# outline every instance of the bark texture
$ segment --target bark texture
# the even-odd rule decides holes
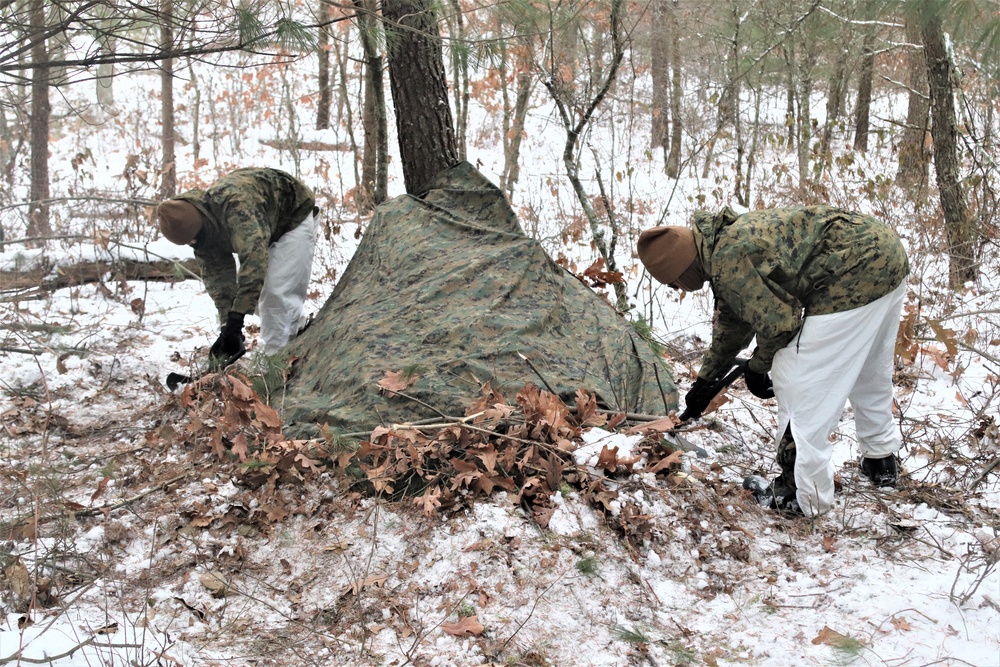
[[[454,126],[450,108],[439,31],[431,0],[387,0],[382,7],[386,24],[391,95],[396,113],[396,123],[406,192],[410,194],[421,194],[436,175],[459,162]]]
[[[934,148],[934,162],[940,201],[944,216],[949,256],[949,281],[952,288],[959,288],[967,281],[975,279],[977,274],[974,253],[975,230],[968,212],[959,176],[957,125],[952,82],[952,65],[946,48],[940,14],[930,2],[919,12],[929,86],[932,123],[931,130]]]

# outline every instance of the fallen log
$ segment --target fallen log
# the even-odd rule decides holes
[[[70,265],[57,267],[54,276],[50,267],[43,266],[27,271],[0,271],[0,293],[5,295],[0,301],[16,300],[16,296],[8,296],[7,293],[28,290],[49,292],[59,289],[85,284],[105,281],[109,277],[114,280],[148,280],[168,282],[177,282],[200,276],[200,269],[195,258],[181,261],[167,260],[159,260],[144,262],[128,259],[112,261],[85,261]]]

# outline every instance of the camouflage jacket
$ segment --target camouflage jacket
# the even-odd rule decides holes
[[[694,233],[700,259],[717,301],[711,344],[698,375],[711,380],[727,371],[732,359],[756,337],[757,343],[748,367],[759,374],[769,370],[775,353],[792,341],[806,316],[840,312],[866,305],[894,290],[909,273],[908,260],[897,234],[883,222],[868,216],[827,206],[813,206],[753,211],[738,217],[728,206],[715,216],[701,211],[694,216]]]
[[[269,246],[300,223],[314,210],[314,195],[310,188],[287,173],[272,168],[244,168],[235,170],[216,181],[207,190],[195,189],[180,194],[176,198],[190,202],[202,213],[203,227],[194,244],[194,253],[201,266],[203,281],[218,310],[220,322],[224,322],[229,311],[253,314],[263,285],[268,263]],[[234,252],[239,258],[239,272],[233,256]]]

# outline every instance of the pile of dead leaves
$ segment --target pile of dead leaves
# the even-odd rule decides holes
[[[577,392],[575,405],[569,406],[556,395],[529,383],[518,392],[513,404],[487,383],[464,417],[442,418],[439,424],[398,424],[376,428],[356,450],[333,453],[329,442],[285,439],[278,414],[255,393],[246,378],[233,372],[208,375],[186,387],[179,399],[189,418],[179,434],[183,442],[213,453],[222,461],[237,465],[236,481],[253,488],[300,483],[324,470],[345,473],[354,486],[394,501],[412,502],[428,515],[458,508],[502,490],[529,512],[540,526],[546,527],[554,511],[553,495],[575,489],[612,519],[630,541],[638,542],[649,534],[649,520],[631,500],[620,497],[610,479],[630,476],[640,463],[647,473],[666,474],[675,468],[681,454],[664,447],[656,427],[631,456],[619,457],[617,448],[603,448],[595,467],[577,465],[572,454],[582,443],[581,434],[591,426],[613,430],[625,422],[626,415],[599,411],[596,397],[583,388]]]
[[[238,480],[248,486],[255,487],[265,484],[271,486],[292,481],[301,482],[307,475],[323,471],[326,465],[323,460],[325,453],[310,440],[287,440],[281,431],[282,422],[276,411],[266,403],[251,387],[247,378],[236,373],[217,373],[204,376],[196,382],[186,386],[180,397],[181,406],[186,410],[189,420],[181,435],[184,441],[196,447],[206,447],[222,460],[235,462],[239,464]]]
[[[679,454],[663,447],[658,434],[646,439],[633,457],[619,458],[616,448],[603,448],[595,468],[577,465],[571,453],[581,445],[581,434],[587,427],[615,428],[625,420],[625,414],[607,415],[598,410],[596,397],[583,389],[578,391],[576,405],[571,407],[554,394],[527,383],[517,394],[513,405],[487,384],[478,400],[470,405],[465,418],[421,425],[399,425],[377,428],[357,451],[337,458],[338,468],[359,467],[370,490],[396,500],[408,499],[428,514],[457,507],[501,489],[509,494],[514,502],[524,506],[540,526],[546,527],[555,509],[551,499],[556,493],[577,489],[599,509],[615,517],[626,537],[641,540],[649,530],[649,522],[632,500],[619,501],[619,493],[608,484],[610,476],[630,474],[641,461],[649,473],[666,473],[678,462]]]

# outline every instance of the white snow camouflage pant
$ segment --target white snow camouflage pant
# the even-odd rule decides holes
[[[847,402],[853,407],[861,456],[878,459],[893,455],[901,448],[901,437],[892,415],[893,390],[892,379],[895,344],[906,289],[904,280],[894,291],[867,305],[838,313],[806,317],[796,337],[775,355],[771,372],[778,409],[778,426],[775,437],[776,445],[790,423],[796,449],[795,467],[796,497],[801,510],[809,517],[832,509],[834,498],[833,443],[829,441]]]
[[[302,314],[311,272],[318,218],[311,213],[300,224],[280,237],[269,249],[268,267],[256,310],[261,320],[261,339],[265,354],[272,354],[285,345],[295,336],[301,324]]]

